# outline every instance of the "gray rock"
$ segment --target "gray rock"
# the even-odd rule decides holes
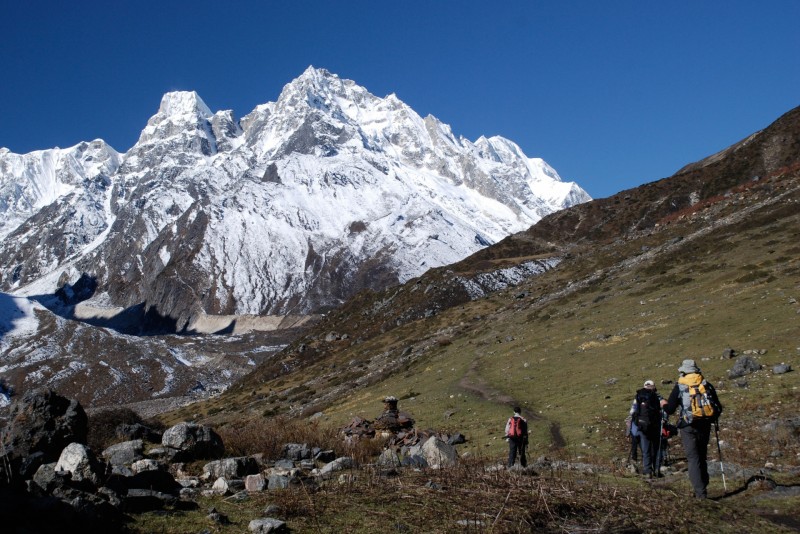
[[[99,486],[105,472],[105,466],[99,463],[93,454],[85,445],[78,443],[70,443],[62,452],[54,468],[55,472],[64,471],[69,472],[73,481],[86,481],[91,483],[96,486]]]
[[[218,458],[224,454],[224,445],[221,438],[211,427],[187,422],[182,422],[166,430],[162,436],[162,446],[180,451],[184,457],[197,459],[206,458]]]
[[[375,463],[380,467],[397,467],[401,465],[401,461],[396,452],[392,449],[385,449],[381,454]]]
[[[196,488],[200,487],[201,483],[199,477],[182,477],[180,478],[176,478],[176,481],[183,489],[188,488]]]
[[[423,455],[417,454],[412,454],[403,458],[401,464],[403,467],[422,468],[426,468],[429,466],[427,461]]]
[[[280,533],[287,532],[286,523],[277,519],[271,518],[263,518],[251,520],[248,526],[250,531],[256,534]]]
[[[286,476],[278,475],[270,475],[268,480],[268,484],[267,486],[269,490],[289,489],[290,485],[290,477]]]
[[[131,464],[131,470],[133,474],[136,474],[148,471],[157,471],[162,469],[162,464],[155,460],[151,459],[142,459],[136,461]]]
[[[773,373],[777,375],[778,374],[784,374],[789,372],[792,371],[791,365],[782,363],[782,364],[775,365],[773,368]]]
[[[751,357],[746,355],[738,357],[733,367],[729,372],[729,378],[739,378],[761,369],[761,365]]]
[[[329,477],[332,473],[354,467],[355,463],[353,459],[349,457],[340,457],[333,461],[318,469],[312,470],[311,475],[323,478]]]
[[[216,479],[212,486],[211,490],[214,494],[219,495],[228,495],[232,493],[231,489],[228,482],[225,478],[221,477]]]
[[[282,457],[289,460],[298,461],[305,459],[312,459],[312,452],[307,444],[302,444],[290,443],[285,445],[284,445]]]
[[[455,447],[449,444],[435,436],[431,436],[422,446],[422,453],[431,468],[437,468],[450,467],[455,466],[458,460],[458,455]]]
[[[112,445],[104,450],[101,454],[111,465],[129,465],[138,460],[143,459],[143,443],[141,439],[137,439]]]
[[[255,474],[246,476],[244,480],[245,484],[245,488],[247,491],[256,492],[263,491],[267,486],[266,480],[262,474]]]
[[[294,462],[293,460],[283,459],[279,459],[274,462],[274,468],[281,469],[292,469],[295,467]]]
[[[56,472],[55,469],[56,463],[49,463],[41,465],[33,476],[33,481],[43,490],[47,493],[51,493],[56,486],[61,485],[67,480],[64,475]]]
[[[259,471],[259,466],[255,459],[251,457],[238,457],[234,458],[228,458],[207,463],[203,468],[202,478],[207,480],[222,477],[231,479],[234,478],[241,478],[247,475],[254,474]]]

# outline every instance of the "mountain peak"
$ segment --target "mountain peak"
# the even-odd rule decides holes
[[[162,98],[158,113],[167,117],[191,115],[206,118],[211,117],[213,114],[209,108],[195,91],[176,91],[166,93]]]

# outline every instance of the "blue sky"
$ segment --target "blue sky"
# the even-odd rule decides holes
[[[0,0],[0,145],[20,153],[101,138],[123,153],[133,145],[166,91],[195,89],[212,110],[231,109],[240,118],[259,104],[276,100],[283,86],[312,64],[353,80],[380,97],[392,92],[422,115],[432,114],[452,126],[454,133],[474,140],[481,135],[501,135],[518,143],[528,156],[545,158],[565,180],[575,180],[597,199],[672,174],[680,167],[722,149],[764,127],[800,103],[800,0],[662,2],[577,0],[569,1],[330,1],[84,0],[78,1]]]

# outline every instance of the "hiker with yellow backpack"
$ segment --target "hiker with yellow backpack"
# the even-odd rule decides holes
[[[661,405],[668,414],[674,413],[680,407],[678,426],[687,458],[690,481],[696,498],[706,498],[709,479],[707,464],[707,449],[712,425],[716,425],[718,417],[722,412],[722,406],[712,385],[704,379],[699,368],[693,359],[684,359],[678,370],[681,375],[668,400],[662,400]]]

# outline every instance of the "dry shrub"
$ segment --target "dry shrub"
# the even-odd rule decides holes
[[[293,419],[286,416],[277,416],[268,418],[256,418],[234,422],[216,429],[222,438],[228,455],[239,456],[262,454],[268,459],[275,459],[281,457],[284,446],[289,443],[306,444],[310,447],[317,447],[323,450],[333,450],[337,457],[346,456],[353,458],[358,465],[371,464],[384,450],[387,440],[383,438],[364,438],[342,436],[337,429],[322,425],[315,421]]]
[[[246,420],[235,421],[217,429],[224,442],[227,454],[237,456],[244,456],[256,454],[262,454],[267,458],[280,458],[284,445],[288,443],[304,443],[311,447],[319,447],[323,449],[334,448],[330,445],[336,440],[336,432],[320,425],[317,421],[297,420],[282,416],[267,418],[254,418]]]
[[[373,462],[382,452],[386,445],[387,439],[378,438],[361,438],[355,436],[345,439],[340,438],[336,446],[331,448],[339,454],[351,457],[357,464],[362,465]]]
[[[92,450],[101,451],[119,441],[116,435],[116,428],[121,424],[143,424],[143,420],[138,413],[129,408],[114,408],[98,412],[88,417],[88,422],[87,443]]]

